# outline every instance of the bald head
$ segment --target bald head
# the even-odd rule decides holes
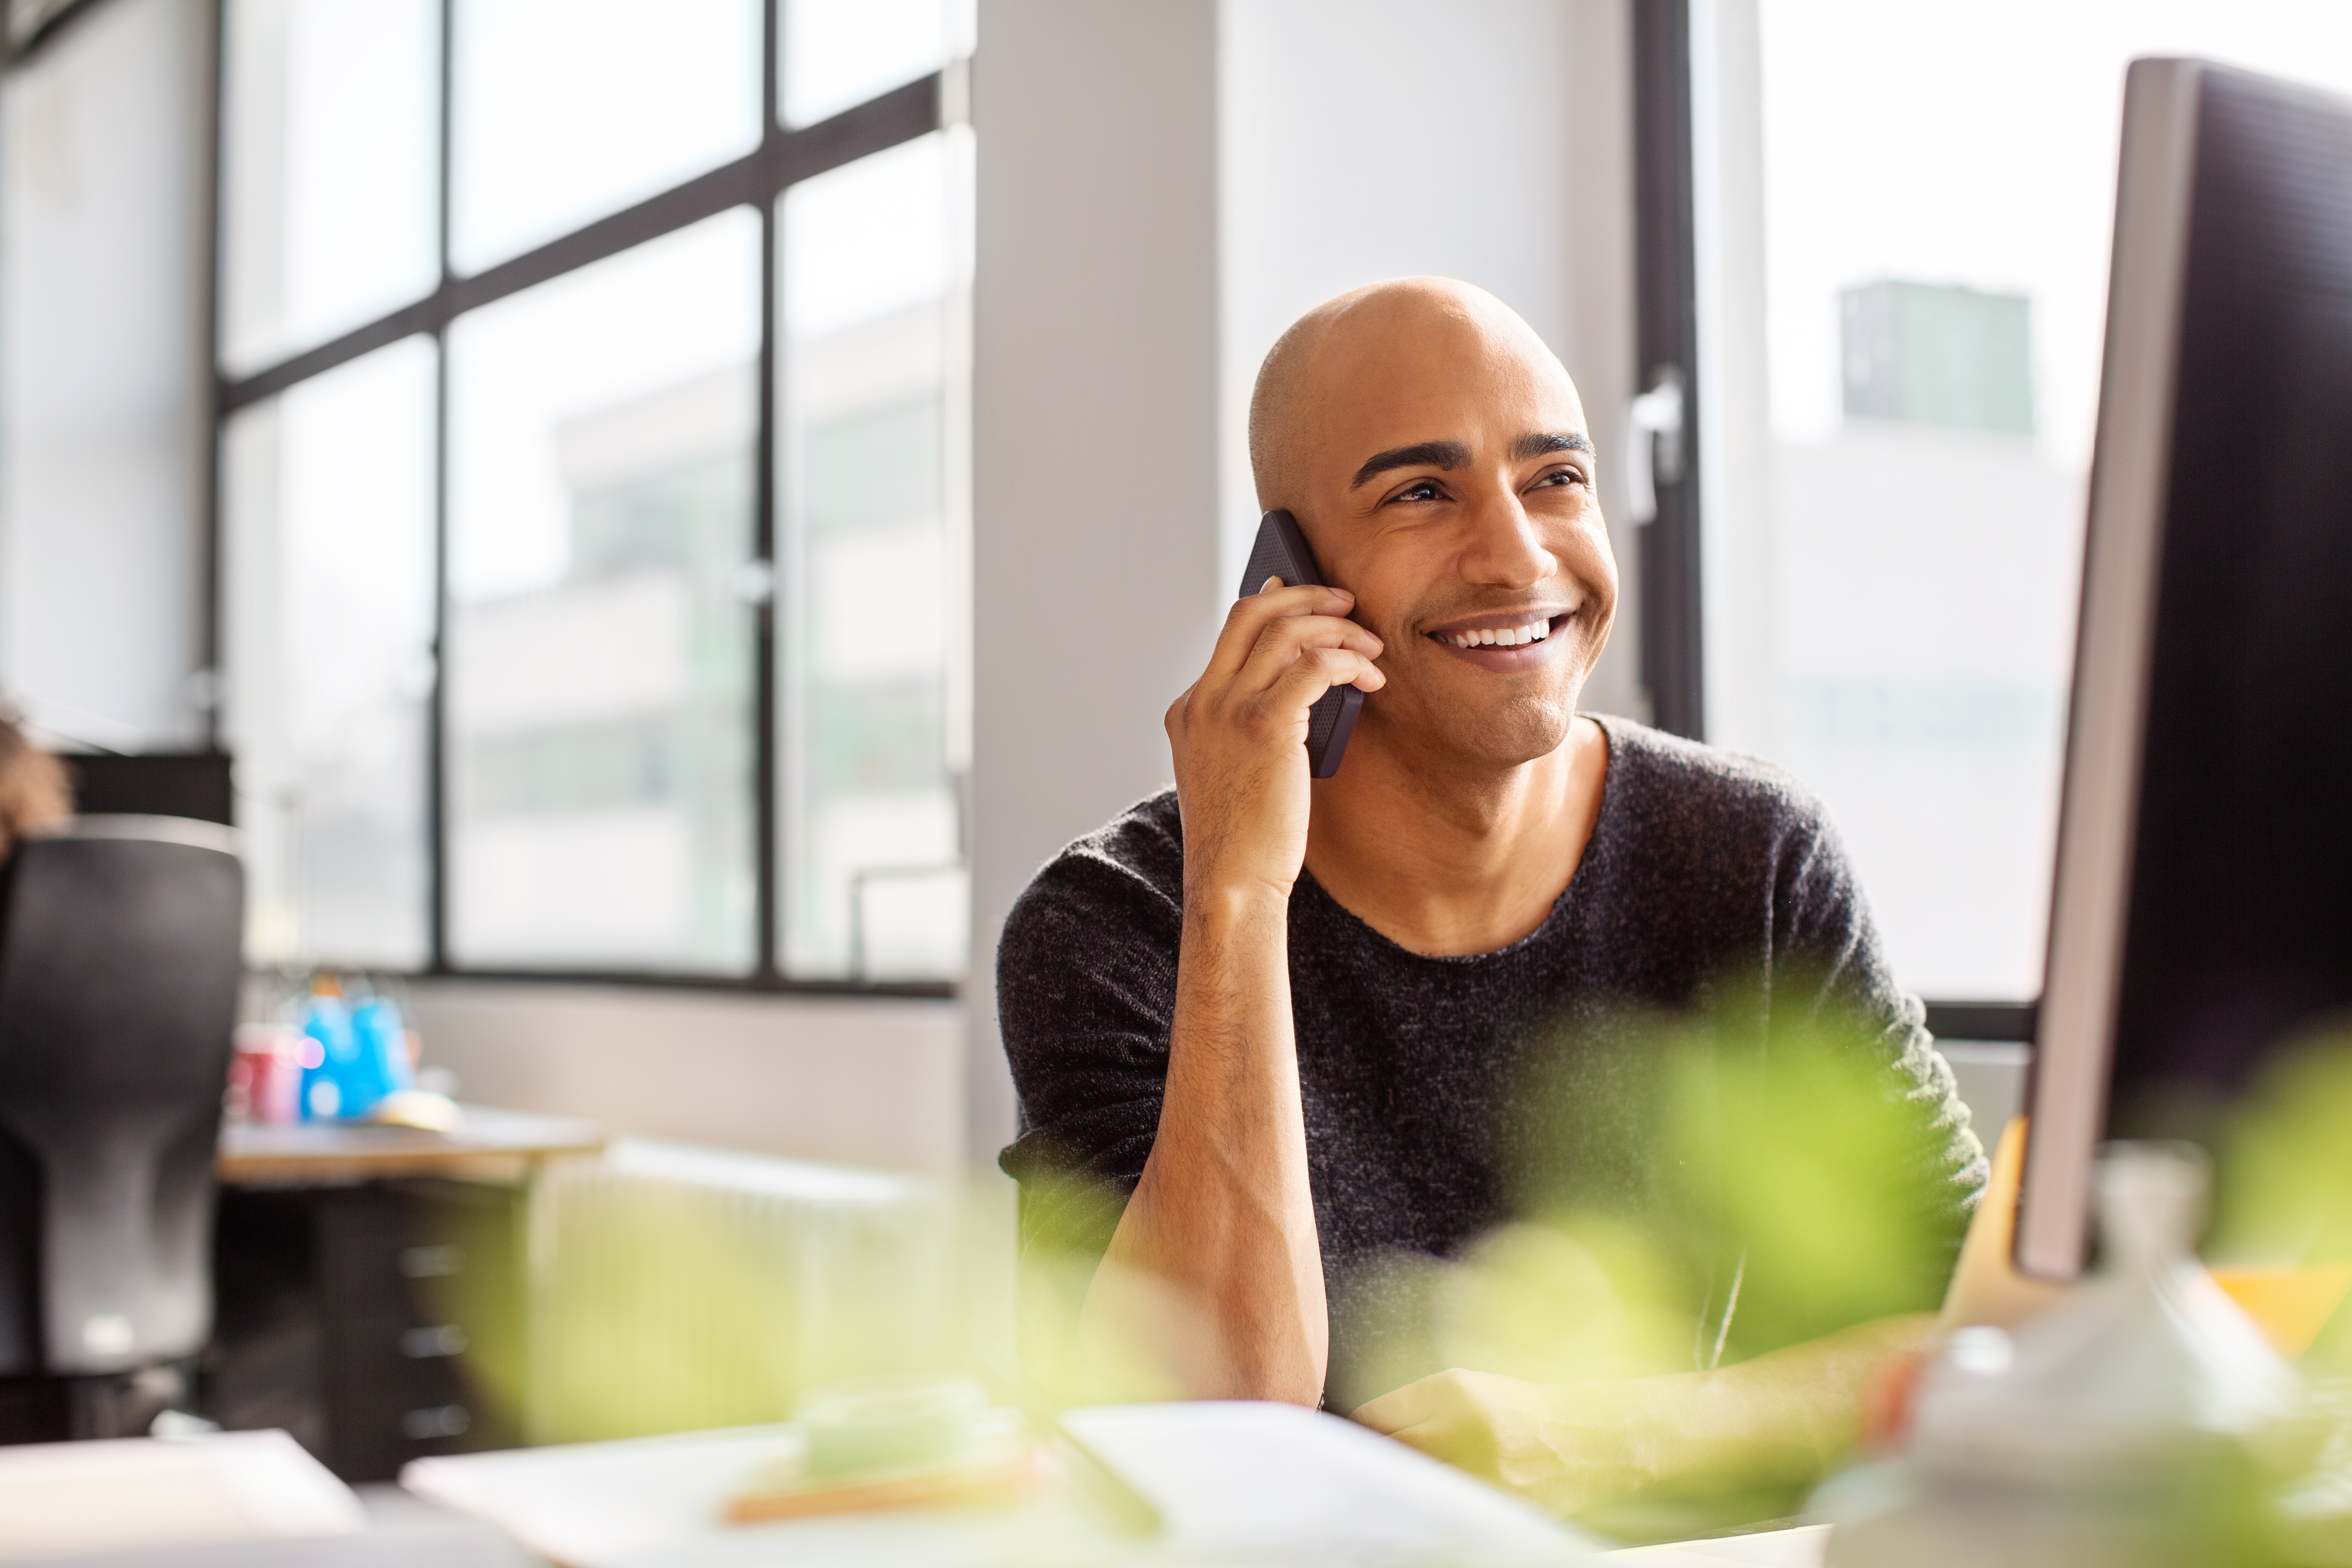
[[[1286,331],[1268,352],[1255,382],[1249,414],[1249,451],[1260,506],[1265,510],[1297,507],[1324,428],[1339,400],[1389,390],[1406,398],[1432,362],[1443,362],[1458,374],[1491,376],[1498,386],[1553,382],[1572,405],[1576,397],[1564,367],[1520,316],[1487,291],[1449,278],[1416,277],[1378,282],[1344,293],[1311,310]]]
[[[1605,644],[1617,596],[1615,569],[1595,491],[1596,462],[1581,405],[1561,363],[1517,314],[1486,291],[1451,279],[1415,277],[1360,288],[1315,309],[1286,331],[1265,358],[1251,405],[1251,455],[1262,508],[1292,513],[1326,582],[1355,596],[1347,616],[1381,639],[1378,666],[1388,682],[1365,700],[1355,745],[1412,756],[1446,777],[1487,763],[1509,768],[1556,751],[1570,734],[1580,684]]]

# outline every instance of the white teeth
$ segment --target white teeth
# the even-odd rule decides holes
[[[1522,626],[1493,630],[1475,630],[1448,635],[1445,639],[1451,647],[1465,648],[1486,646],[1510,647],[1547,639],[1551,633],[1549,619],[1540,619]]]

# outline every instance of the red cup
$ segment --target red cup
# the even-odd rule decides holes
[[[299,1121],[300,1082],[310,1041],[296,1026],[281,1024],[248,1024],[238,1026],[231,1069],[227,1107],[229,1115],[268,1124],[287,1125]]]

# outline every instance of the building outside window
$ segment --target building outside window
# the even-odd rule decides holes
[[[225,0],[221,15],[219,374],[224,742],[234,753],[253,873],[249,954],[262,963],[688,977],[756,984],[942,985],[960,976],[968,947],[961,793],[970,752],[968,414],[971,137],[960,109],[973,18],[968,0],[687,0],[650,13],[605,0]]]
[[[2000,0],[1958,27],[1934,10],[1842,0],[1694,0],[1689,43],[1696,283],[1706,739],[1781,763],[1821,795],[1851,850],[1903,984],[1934,1001],[2028,1005],[2040,994],[2104,316],[2125,68],[2137,55],[2193,54],[2352,90],[2352,16],[2289,0],[2253,0],[2230,7],[2100,0],[2055,7]]]

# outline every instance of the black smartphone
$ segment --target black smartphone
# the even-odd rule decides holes
[[[1324,582],[1301,530],[1288,510],[1276,510],[1264,514],[1237,595],[1244,598],[1259,593],[1270,578],[1278,578],[1285,586],[1322,585]],[[1328,778],[1337,773],[1365,694],[1350,684],[1332,688],[1311,707],[1307,747],[1312,777]]]

